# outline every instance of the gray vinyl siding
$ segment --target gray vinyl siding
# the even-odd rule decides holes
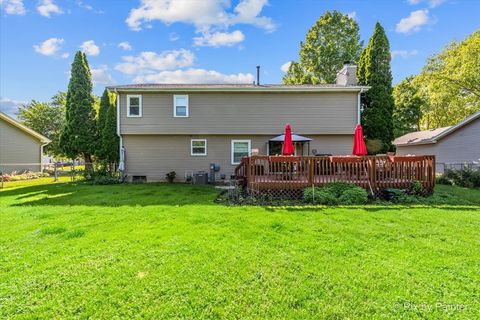
[[[436,155],[437,171],[440,172],[443,170],[443,164],[462,163],[476,161],[480,161],[480,119],[478,119],[453,132],[449,135],[440,140],[435,144],[404,146],[397,146],[397,154],[405,155],[406,154],[412,154],[423,155],[421,154]]]
[[[120,112],[121,134],[266,134],[273,135],[280,134],[287,122],[291,124],[294,132],[305,135],[320,134],[351,134],[354,129],[357,119],[357,92],[288,93],[212,93],[184,92],[175,94],[189,94],[189,118],[173,118],[173,93],[153,93],[143,92],[142,97],[142,117],[133,118],[127,116],[127,94],[120,94]]]
[[[41,144],[39,140],[26,133],[20,129],[0,119],[0,171],[9,172],[17,170],[23,170],[40,171],[41,167],[39,163],[41,162]]]
[[[164,181],[166,173],[174,170],[177,174],[177,180],[182,181],[186,172],[209,171],[209,163],[219,164],[221,168],[216,177],[220,178],[220,174],[225,174],[228,180],[237,165],[231,165],[231,140],[251,140],[251,149],[258,149],[261,156],[267,154],[267,142],[273,135],[172,135],[123,135],[123,141],[126,151],[125,169],[129,179],[135,175],[146,175],[148,181]],[[342,154],[351,154],[353,135],[325,135],[319,136],[313,135],[308,137],[313,139],[310,144],[310,149],[316,149],[319,153]],[[207,156],[190,156],[190,143],[190,139],[207,139]],[[307,152],[307,146],[304,151]]]

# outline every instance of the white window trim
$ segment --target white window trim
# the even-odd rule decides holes
[[[239,162],[234,162],[234,144],[238,142],[247,142],[248,144],[248,155],[250,158],[251,154],[251,140],[231,140],[231,164],[233,165],[237,165],[241,163]]]
[[[185,118],[189,117],[189,96],[187,95],[174,95],[173,98],[173,115],[174,117]],[[186,102],[186,115],[184,116],[180,116],[176,114],[176,101],[177,97],[181,97],[185,98]]]
[[[127,117],[142,117],[142,112],[143,108],[142,103],[142,95],[127,95]],[[130,98],[139,98],[139,115],[131,115],[130,112]]]
[[[191,139],[191,156],[207,156],[207,139]],[[205,152],[202,154],[198,154],[200,153],[194,154],[193,151],[193,142],[195,141],[203,141],[205,144]]]

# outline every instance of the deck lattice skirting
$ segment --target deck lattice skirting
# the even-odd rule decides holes
[[[235,175],[239,183],[251,193],[268,193],[276,196],[286,195],[298,196],[305,187],[320,186],[333,182],[343,182],[352,183],[378,194],[384,189],[389,188],[408,189],[414,181],[420,181],[428,193],[432,193],[435,185],[435,156],[430,155],[422,156],[366,156],[362,157],[346,156],[321,157],[311,156],[258,156],[244,157],[235,170]]]

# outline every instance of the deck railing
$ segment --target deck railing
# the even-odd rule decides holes
[[[244,158],[234,171],[239,183],[251,190],[291,189],[296,190],[311,186],[320,186],[332,182],[346,182],[355,184],[376,193],[386,188],[397,188],[404,189],[409,187],[413,181],[420,181],[427,192],[432,192],[435,184],[435,156],[427,155],[425,156],[366,156],[362,157],[346,156],[317,157],[313,156],[253,156]]]

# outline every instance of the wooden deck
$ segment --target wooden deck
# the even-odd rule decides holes
[[[355,184],[375,193],[377,193],[386,188],[395,188],[404,189],[409,187],[413,181],[421,182],[426,191],[432,193],[435,183],[435,156],[366,156],[362,157],[350,156],[317,157],[313,156],[258,156],[244,157],[234,172],[239,183],[251,191],[272,190],[297,190],[312,186],[321,186],[327,183],[342,181]]]

